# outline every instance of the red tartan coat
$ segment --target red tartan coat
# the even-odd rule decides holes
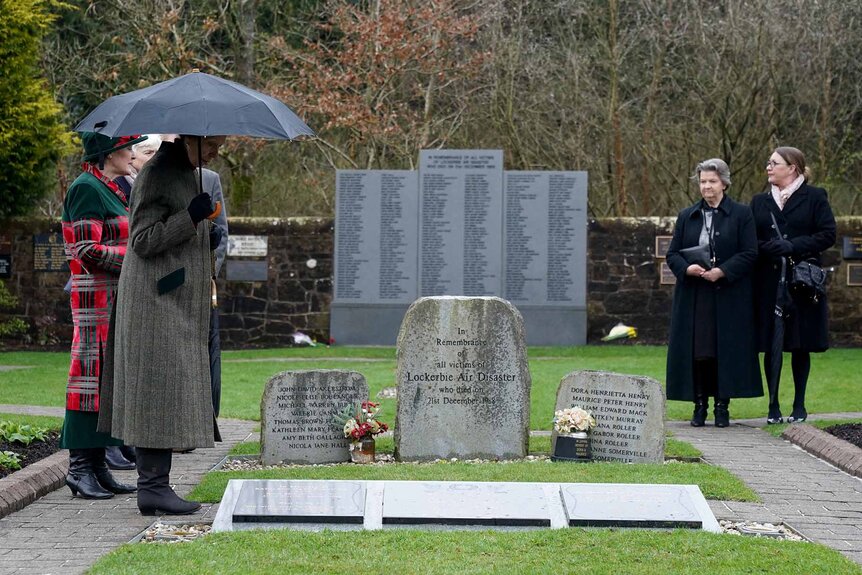
[[[114,192],[94,175],[84,172],[74,181],[66,194],[62,218],[62,225],[66,257],[69,263],[72,280],[70,300],[74,329],[66,397],[66,410],[95,412],[99,411],[99,384],[104,348],[107,341],[111,308],[116,295],[119,277],[128,242],[128,206],[124,198]]]

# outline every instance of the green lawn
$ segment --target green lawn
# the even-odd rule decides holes
[[[839,419],[819,420],[813,421],[808,419],[805,423],[813,426],[822,429],[836,425],[848,423],[862,423],[862,419],[857,418],[853,419]],[[783,432],[790,424],[785,423],[783,424],[766,425],[761,429],[779,438]]]
[[[395,386],[395,348],[369,347],[315,347],[236,351],[225,352],[223,356],[222,416],[246,419],[260,419],[260,398],[266,381],[275,374],[287,370],[316,369],[345,369],[358,371],[367,378],[372,398],[383,388]],[[571,371],[587,369],[644,375],[664,381],[666,348],[662,346],[620,345],[574,347],[536,347],[528,349],[532,382],[531,405],[531,428],[549,430],[558,385],[561,378]],[[69,353],[0,352],[0,365],[32,365],[32,369],[0,372],[0,403],[62,406]],[[862,364],[862,349],[834,349],[822,354],[813,354],[807,406],[810,413],[845,411],[862,411],[862,383],[858,377],[858,366]],[[731,415],[735,418],[766,418],[766,398],[732,400]],[[668,402],[667,415],[669,419],[684,420],[690,417],[691,407],[688,402]],[[791,406],[793,389],[789,360],[785,364],[781,400],[783,405]],[[382,420],[394,424],[396,404],[395,399],[383,399]]]
[[[373,532],[333,532],[312,533],[284,530],[214,534],[189,544],[128,544],[102,558],[88,573],[117,575],[134,574],[187,575],[191,573],[332,575],[349,573],[450,575],[497,574],[525,575],[555,575],[577,573],[596,575],[675,575],[687,573],[706,573],[720,575],[804,573],[808,575],[860,575],[860,568],[831,548],[813,544],[681,530],[663,531],[570,528],[519,532],[390,530]]]

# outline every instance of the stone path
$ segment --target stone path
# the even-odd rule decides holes
[[[862,481],[807,453],[786,441],[772,436],[751,426],[763,424],[758,420],[735,422],[727,429],[717,429],[711,426],[695,429],[686,422],[669,422],[668,427],[678,439],[691,443],[701,451],[708,462],[729,469],[760,495],[762,503],[709,501],[717,518],[739,521],[783,522],[809,539],[837,549],[857,563],[862,564]],[[117,497],[107,501],[88,501],[72,498],[68,489],[64,487],[38,500],[27,507],[0,520],[0,575],[83,573],[104,554],[129,541],[151,525],[153,519],[138,514],[134,497]],[[224,442],[211,449],[199,449],[190,454],[176,455],[171,479],[180,494],[188,493],[212,467],[222,460],[234,444],[249,439],[256,423],[236,420],[219,420]],[[62,416],[62,409],[54,408],[0,405],[0,413],[23,413]],[[205,505],[199,513],[186,519],[212,519],[218,505]],[[122,481],[135,482],[135,472],[115,472]],[[861,417],[860,413],[847,413],[840,417]]]
[[[135,496],[119,496],[103,501],[90,501],[72,497],[68,488],[64,486],[29,505],[22,510],[0,519],[0,575],[44,574],[61,575],[83,573],[103,555],[128,542],[152,524],[156,517],[144,517],[138,513]],[[209,449],[197,449],[190,454],[174,454],[171,481],[176,491],[181,495],[187,494],[211,468],[223,460],[234,444],[248,440],[256,423],[247,421],[221,419],[219,425],[224,441]],[[62,415],[62,409],[50,408],[28,408],[24,406],[0,406],[0,413],[16,412],[43,415]],[[198,513],[180,518],[186,520],[212,519],[218,505],[205,504]],[[136,471],[114,471],[116,478],[127,483],[135,483]]]
[[[706,462],[723,467],[741,479],[761,497],[762,503],[749,503],[709,501],[714,513],[719,519],[783,522],[807,538],[838,550],[858,564],[862,564],[862,481],[813,456],[785,440],[773,436],[761,430],[736,422],[724,430],[713,427],[693,428],[686,422],[669,422],[667,426],[677,439],[690,443],[701,451]],[[862,414],[843,414],[848,417],[858,417]],[[751,423],[763,424],[759,420]]]

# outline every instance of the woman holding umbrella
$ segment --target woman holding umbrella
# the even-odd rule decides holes
[[[107,359],[113,366],[111,382],[106,379],[106,393],[112,393],[111,408],[102,411],[98,427],[136,447],[138,475],[138,506],[142,514],[187,514],[196,511],[201,505],[180,498],[169,486],[173,450],[213,446],[214,440],[219,440],[211,395],[208,344],[210,313],[213,295],[211,250],[216,247],[221,236],[206,219],[216,217],[221,206],[213,206],[210,196],[199,191],[195,168],[214,158],[226,137],[181,136],[176,142],[165,141],[137,177],[132,201],[129,246],[119,284],[111,350]]]
[[[109,472],[105,457],[105,448],[122,444],[107,434],[97,432],[97,418],[104,401],[100,394],[100,381],[108,338],[110,311],[116,296],[118,282],[127,247],[129,210],[126,196],[112,180],[131,173],[132,145],[147,138],[122,137],[114,138],[89,132],[82,135],[85,153],[82,166],[84,171],[71,185],[65,197],[62,218],[63,237],[71,274],[70,299],[74,329],[66,399],[66,408],[60,446],[69,450],[69,469],[66,482],[73,494],[89,499],[106,499],[118,493],[134,493],[134,487],[118,483]]]
[[[778,313],[775,307],[783,268],[787,277],[792,272],[788,260],[799,261],[812,259],[820,263],[820,254],[836,242],[836,224],[825,190],[811,186],[808,182],[810,175],[803,153],[794,147],[777,147],[765,165],[770,189],[753,197],[751,204],[756,224],[759,254],[755,269],[757,337],[758,350],[765,352],[764,367],[769,393],[768,424],[781,423],[783,419],[778,400],[778,391],[783,359],[782,351],[790,351],[795,391],[793,409],[788,422],[797,422],[806,420],[805,395],[810,368],[810,352],[822,352],[828,348],[828,310],[825,296],[814,301],[795,298]]]
[[[729,167],[722,159],[709,159],[697,164],[694,179],[698,182],[702,199],[679,213],[667,255],[667,263],[676,277],[667,362],[667,399],[695,402],[691,425],[697,427],[703,426],[707,415],[709,396],[715,396],[714,411],[716,427],[727,427],[729,423],[729,402],[731,397],[754,397],[763,395],[753,331],[751,270],[757,255],[757,245],[753,218],[750,209],[726,196],[726,190],[731,184]]]

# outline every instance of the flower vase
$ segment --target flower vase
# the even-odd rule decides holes
[[[375,441],[373,437],[367,437],[350,443],[350,455],[352,463],[359,463],[363,464],[370,463],[374,463],[375,457]]]
[[[571,433],[558,435],[556,441],[553,454],[551,458],[554,461],[587,462],[592,461],[591,444],[591,435],[587,432],[573,432]]]

